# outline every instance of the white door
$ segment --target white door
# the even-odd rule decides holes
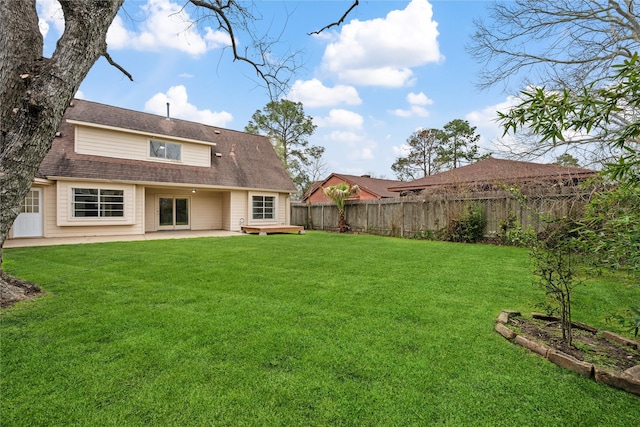
[[[42,198],[41,189],[37,188],[32,188],[27,195],[23,202],[20,213],[15,220],[13,227],[13,235],[15,238],[22,237],[43,237],[43,230],[42,211],[41,207],[42,203]]]

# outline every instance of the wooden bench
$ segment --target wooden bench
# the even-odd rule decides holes
[[[286,233],[297,232],[297,234],[305,234],[304,226],[296,226],[274,225],[256,225],[254,226],[242,226],[241,228],[242,232],[247,233],[259,233],[259,235],[266,235],[270,233]]]

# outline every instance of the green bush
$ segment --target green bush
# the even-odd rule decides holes
[[[537,238],[535,230],[529,225],[526,229],[522,229],[522,225],[515,215],[516,214],[510,213],[506,220],[500,220],[499,227],[498,237],[501,243],[508,246],[525,247],[531,247]]]
[[[455,242],[472,243],[476,242],[484,236],[484,233],[487,223],[481,204],[475,203],[469,207],[466,215],[459,218],[451,218],[445,233],[445,240]]]

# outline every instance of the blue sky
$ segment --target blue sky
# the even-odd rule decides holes
[[[274,55],[298,51],[297,61],[302,65],[295,74],[286,98],[303,103],[306,114],[312,116],[318,128],[309,140],[311,144],[325,147],[326,173],[369,174],[382,178],[396,179],[390,167],[398,156],[405,154],[404,142],[418,128],[441,128],[452,119],[464,119],[477,127],[482,151],[497,153],[513,141],[500,141],[501,131],[495,121],[496,110],[505,110],[514,100],[498,88],[481,92],[473,85],[481,68],[464,50],[473,32],[473,20],[486,17],[489,2],[420,0],[404,1],[361,1],[342,26],[334,27],[318,36],[307,35],[340,18],[352,0],[320,1],[309,0],[289,1],[255,1],[260,20],[255,21],[256,29],[280,38],[274,48]],[[173,117],[239,130],[243,130],[253,113],[270,101],[266,92],[258,83],[253,68],[240,62],[233,62],[228,48],[229,40],[210,22],[189,23],[200,16],[177,0],[127,0],[107,35],[108,49],[113,59],[133,75],[133,83],[101,57],[80,87],[78,97],[115,106],[162,115],[166,114],[166,102],[170,102]],[[45,56],[50,55],[63,27],[62,14],[56,0],[38,0],[38,9],[45,41]],[[247,46],[249,39],[240,33],[236,38],[240,46]]]

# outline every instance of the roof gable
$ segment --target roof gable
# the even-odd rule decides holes
[[[397,197],[398,194],[389,190],[390,186],[396,185],[401,183],[400,181],[374,178],[367,176],[359,176],[333,173],[322,181],[313,182],[310,188],[304,196],[302,200],[308,200],[316,191],[322,191],[323,187],[327,186],[329,182],[337,180],[344,182],[352,186],[357,184],[361,191],[365,191],[375,198],[390,198]]]
[[[60,137],[55,138],[50,149],[38,171],[38,177],[48,177],[107,180],[134,182],[177,184],[232,188],[246,188],[295,192],[295,187],[267,137],[261,136],[175,119],[113,107],[82,100],[74,100],[73,106],[68,108],[59,130]],[[74,152],[74,122],[92,123],[104,127],[110,127],[122,130],[128,129],[151,135],[162,135],[168,138],[182,138],[187,140],[202,141],[211,145],[211,167],[204,167],[179,164],[122,159],[95,155],[79,154]]]

